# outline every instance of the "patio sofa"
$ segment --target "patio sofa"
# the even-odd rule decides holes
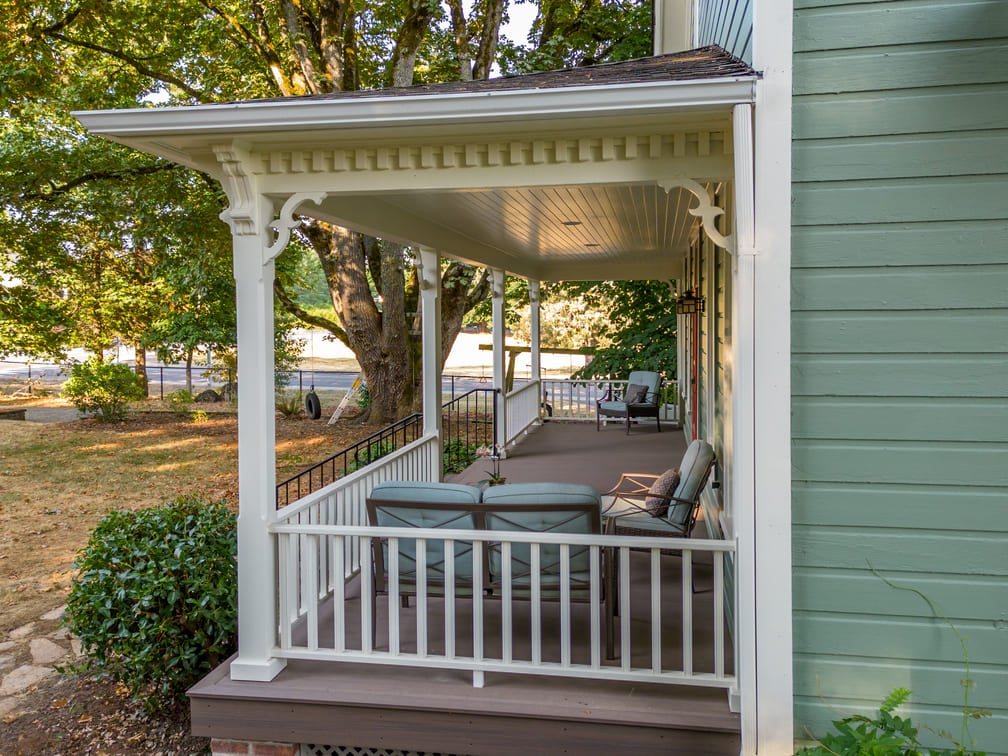
[[[584,534],[601,534],[601,495],[592,486],[564,483],[515,483],[481,488],[458,484],[409,481],[389,481],[374,486],[366,502],[370,524],[385,527],[435,528],[507,532],[521,531]],[[486,541],[481,545],[482,587],[486,595],[500,594],[504,567],[500,542]],[[453,565],[455,596],[473,595],[473,543],[455,540]],[[415,592],[417,577],[416,540],[400,538],[398,542],[398,579],[404,602],[409,593]],[[560,583],[560,546],[540,546],[540,583],[543,599],[558,595]],[[444,548],[440,540],[425,542],[427,593],[436,594],[444,591],[446,569]],[[518,594],[530,590],[532,583],[530,544],[512,544],[510,560],[512,590]],[[590,587],[589,549],[572,548],[570,558],[570,584],[572,595],[587,595]],[[373,541],[374,590],[378,593],[387,592],[388,568],[388,540]]]

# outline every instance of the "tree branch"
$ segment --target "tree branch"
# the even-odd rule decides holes
[[[303,309],[294,298],[290,296],[277,277],[274,281],[274,294],[285,310],[307,324],[327,331],[337,338],[346,345],[349,346],[347,334],[336,321],[319,315],[315,315]]]
[[[78,187],[95,181],[110,180],[120,181],[136,177],[156,174],[161,172],[174,171],[181,169],[180,165],[168,163],[162,163],[154,165],[145,166],[114,171],[97,171],[84,174],[61,185],[56,185],[51,182],[47,191],[27,192],[19,195],[20,200],[47,201],[68,193]]]
[[[87,49],[112,57],[125,63],[141,74],[170,85],[175,86],[192,98],[200,102],[204,101],[203,94],[198,90],[192,87],[184,81],[173,75],[156,71],[150,68],[140,60],[121,51],[108,48],[88,41],[78,40],[58,32],[49,32],[47,36],[61,41],[71,46]]]

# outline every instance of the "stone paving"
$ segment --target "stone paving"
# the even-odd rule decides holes
[[[26,624],[9,632],[6,639],[0,641],[0,719],[9,723],[15,720],[23,713],[20,709],[26,695],[40,682],[57,671],[57,666],[68,663],[80,655],[80,645],[78,639],[71,638],[59,623],[66,609],[64,605],[42,615],[37,621]]]

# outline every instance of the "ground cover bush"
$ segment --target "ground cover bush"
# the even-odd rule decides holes
[[[182,700],[187,689],[234,651],[236,634],[236,542],[235,517],[224,502],[213,502],[185,495],[169,505],[140,511],[112,511],[101,520],[77,558],[78,576],[74,579],[67,603],[67,628],[81,640],[84,659],[78,670],[97,677],[110,677],[123,684],[134,697],[142,699],[151,710]]]
[[[146,395],[142,381],[129,366],[115,363],[107,363],[97,355],[84,362],[73,366],[69,378],[64,385],[62,391],[63,396],[71,401],[78,410],[87,413],[95,413],[103,421],[119,420],[124,419],[129,402],[144,399]]]

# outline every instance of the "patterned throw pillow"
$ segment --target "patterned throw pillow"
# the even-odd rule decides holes
[[[645,508],[652,516],[661,517],[666,515],[670,502],[670,498],[674,493],[680,482],[680,473],[677,469],[671,468],[660,475],[649,488],[648,497],[645,501]]]
[[[630,383],[627,388],[624,401],[629,404],[641,403],[645,401],[648,390],[647,386]]]

